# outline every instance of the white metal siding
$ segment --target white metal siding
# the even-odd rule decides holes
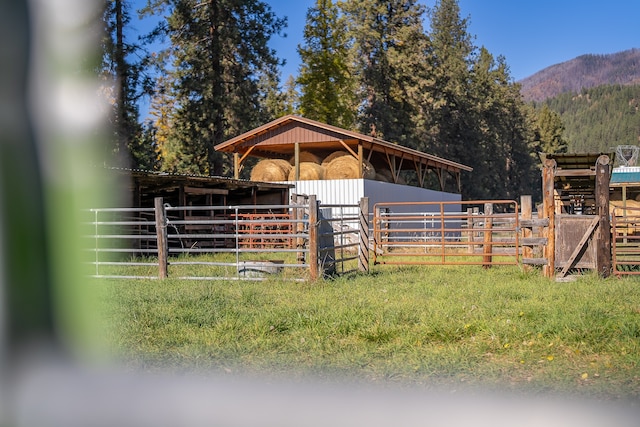
[[[346,179],[342,180],[316,180],[294,181],[295,189],[291,189],[291,193],[311,195],[315,194],[318,201],[324,204],[355,204],[359,203],[360,198],[364,197],[364,184],[362,179]]]
[[[457,201],[461,201],[461,195],[416,187],[362,179],[344,179],[342,180],[317,180],[288,182],[295,184],[295,189],[291,189],[291,193],[311,195],[315,194],[318,200],[323,204],[358,204],[362,197],[369,197],[369,209],[372,214],[375,203],[392,202]],[[425,212],[425,206],[418,206],[413,212]],[[456,210],[456,205],[451,205],[446,210]]]

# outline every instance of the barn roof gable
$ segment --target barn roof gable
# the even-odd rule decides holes
[[[471,167],[380,139],[313,120],[294,115],[287,115],[221,143],[213,147],[218,151],[253,155],[259,157],[284,157],[292,155],[294,144],[300,144],[301,149],[333,151],[361,144],[367,149],[390,156],[407,159],[432,166],[454,171],[472,171]]]

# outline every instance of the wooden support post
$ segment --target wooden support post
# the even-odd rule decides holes
[[[597,214],[599,218],[599,226],[595,234],[595,242],[597,242],[596,253],[596,267],[599,274],[603,277],[608,277],[611,273],[612,264],[611,263],[611,232],[609,212],[609,195],[610,171],[609,156],[602,155],[597,158],[596,165],[595,192]]]
[[[234,173],[234,179],[239,179],[240,171],[240,164],[239,153],[235,152],[234,154],[233,152]]]
[[[359,178],[362,179],[364,175],[364,170],[363,172],[364,167],[363,148],[362,143],[358,143],[358,162]]]
[[[167,278],[168,272],[168,245],[166,229],[166,212],[164,206],[162,197],[157,197],[154,199],[155,217],[157,241],[158,261],[158,269],[159,267],[158,275],[161,280]]]
[[[532,220],[532,195],[523,195],[520,200],[521,216],[521,220]],[[531,247],[522,245],[523,249],[522,255],[523,259],[528,258],[526,259],[533,258],[533,251]],[[532,229],[528,227],[522,227],[522,238],[527,239],[532,237]],[[531,268],[525,265],[525,271]]]
[[[361,197],[359,205],[359,271],[364,272],[369,272],[369,197]]]
[[[485,203],[484,210],[484,228],[483,251],[483,268],[490,268],[492,261],[492,225],[493,205],[492,203]]]
[[[555,274],[555,212],[554,189],[554,183],[556,163],[554,159],[546,159],[544,163],[542,172],[543,200],[543,218],[547,218],[549,222],[546,233],[547,243],[544,250],[544,256],[548,261],[547,265],[543,267],[543,275],[548,278],[553,278]]]
[[[300,147],[298,142],[297,141],[294,145],[294,171],[295,181],[298,181],[300,178]]]
[[[309,255],[308,260],[310,271],[310,280],[317,280],[319,276],[319,265],[318,261],[319,249],[319,241],[318,237],[319,233],[318,208],[317,200],[315,195],[309,195],[309,218],[308,216],[309,223],[308,229],[309,237]]]

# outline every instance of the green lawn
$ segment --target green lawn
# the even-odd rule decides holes
[[[310,375],[331,378],[458,387],[462,385],[495,387],[532,392],[557,392],[614,399],[640,398],[640,279],[631,278],[603,280],[589,274],[573,282],[559,283],[543,278],[539,272],[525,273],[517,267],[502,267],[485,270],[480,267],[405,267],[377,266],[371,275],[353,275],[308,284],[275,279],[263,282],[234,282],[101,280],[98,285],[102,318],[106,320],[106,339],[112,352],[133,365],[149,369],[212,369],[224,372],[296,376]]]

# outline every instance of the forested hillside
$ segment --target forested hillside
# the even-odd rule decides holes
[[[604,85],[576,92],[565,93],[546,100],[543,104],[559,114],[565,129],[563,136],[568,143],[568,152],[604,152],[611,151],[618,145],[639,144],[640,128],[640,85],[625,86],[621,85]]]
[[[625,51],[606,55],[584,55],[565,62],[548,67],[520,81],[522,87],[521,92],[525,100],[540,102],[567,92],[577,93],[584,89],[604,85],[614,84],[629,85],[640,84],[640,49],[633,49]]]

